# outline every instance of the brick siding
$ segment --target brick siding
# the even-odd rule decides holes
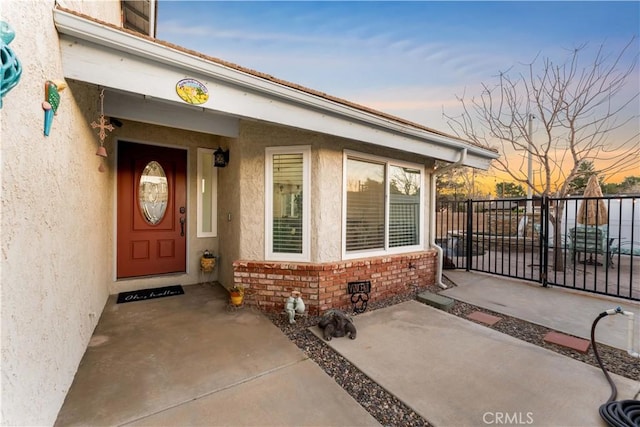
[[[346,292],[348,282],[367,280],[371,282],[371,289],[369,303],[394,296],[409,293],[416,286],[423,286],[435,283],[437,252],[430,250],[428,251],[319,264],[264,261],[237,261],[233,262],[234,276],[234,284],[243,286],[263,311],[282,311],[287,297],[295,290],[300,292],[310,314],[320,314],[331,308],[341,308],[347,310],[351,307],[350,295]]]

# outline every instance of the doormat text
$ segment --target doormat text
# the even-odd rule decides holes
[[[152,299],[184,294],[184,291],[181,285],[170,286],[126,292],[122,292],[118,294],[117,302],[118,304],[130,302],[147,300]]]

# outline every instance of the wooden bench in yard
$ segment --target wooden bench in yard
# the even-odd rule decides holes
[[[571,261],[574,262],[578,253],[578,261],[581,253],[590,255],[590,260],[595,255],[601,255],[605,257],[607,266],[613,268],[613,254],[611,248],[614,239],[608,237],[607,227],[589,226],[578,226],[569,230],[569,248],[571,252]]]

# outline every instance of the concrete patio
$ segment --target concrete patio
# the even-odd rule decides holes
[[[233,311],[227,309],[227,292],[218,284],[184,286],[185,294],[165,298],[118,304],[114,294],[109,299],[57,419],[57,426],[121,426],[125,425],[174,426],[200,425],[205,426],[269,426],[294,425],[298,426],[379,425],[365,410],[292,343],[261,313],[248,309]]]
[[[355,341],[344,339],[335,339],[327,343],[371,378],[436,426],[474,426],[496,424],[544,426],[606,426],[600,418],[597,408],[609,398],[610,389],[601,371],[594,367],[414,301],[408,301],[394,306],[370,312],[357,317],[358,337]],[[636,381],[613,375],[618,388],[618,399],[630,399],[640,386]],[[506,423],[495,421],[504,420],[508,416],[511,421]],[[314,333],[319,334],[319,328],[313,327]]]
[[[143,425],[182,426],[189,425],[334,426],[379,425],[363,408],[280,332],[263,314],[248,308],[229,312],[226,291],[218,285],[204,284],[184,287],[185,295],[116,305],[114,295],[109,299],[55,425]],[[599,369],[414,301],[410,301],[357,316],[358,339],[335,339],[327,344],[435,426],[483,425],[507,414],[531,425],[602,425],[597,410],[610,391]],[[510,291],[502,290],[499,303],[522,315],[530,300],[518,291],[526,288],[512,282]],[[640,386],[636,381],[614,375],[620,399],[631,398]],[[566,310],[566,302],[554,290],[539,295],[555,314]],[[461,285],[445,293],[459,292],[456,298],[472,298],[473,286]],[[550,317],[543,310],[532,310],[527,316]],[[573,298],[577,311],[586,300]],[[496,298],[485,295],[484,305],[489,305]],[[484,275],[472,274],[477,283]],[[603,303],[609,309],[610,300]],[[478,288],[489,289],[481,283]]]

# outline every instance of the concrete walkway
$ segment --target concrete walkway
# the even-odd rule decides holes
[[[185,285],[185,295],[116,305],[116,296],[110,296],[55,425],[244,426],[339,426],[380,425],[364,409],[280,332],[264,315],[248,308],[229,312],[226,291],[218,285]],[[436,426],[495,425],[602,426],[597,409],[611,393],[601,371],[593,367],[414,301],[410,301],[357,316],[358,339],[334,339],[328,344],[402,401]],[[468,276],[453,277],[459,286],[443,292],[453,297],[540,324],[553,320],[548,326],[581,336],[597,313],[618,303],[529,285],[472,273]],[[637,382],[614,375],[620,399],[631,398],[640,386]],[[603,326],[598,336],[617,333],[618,325]],[[539,306],[534,302],[539,298],[548,298]]]
[[[221,286],[194,285],[184,287],[185,294],[166,298],[120,304],[115,303],[116,296],[110,297],[56,422],[57,426],[124,426],[129,425],[176,426],[366,426],[380,424],[314,363],[310,360],[263,315],[248,308],[232,312],[226,309],[227,293]]]
[[[605,310],[620,307],[635,314],[635,352],[640,344],[640,303],[557,287],[544,288],[540,284],[475,272],[468,272],[460,270],[450,270],[445,272],[445,276],[457,285],[440,293],[440,294],[490,310],[521,319],[572,335],[586,339],[590,339],[591,326],[596,317]],[[601,319],[598,323],[596,331],[596,341],[623,350],[628,350],[628,317],[616,315]]]
[[[327,343],[334,349],[383,387],[436,426],[526,425],[539,426],[605,426],[599,416],[598,407],[609,397],[610,389],[601,371],[591,366],[417,302],[409,301],[397,305],[359,315],[354,320],[358,330],[357,339],[337,338]],[[618,399],[630,399],[640,386],[637,382],[613,374],[618,390]],[[312,331],[320,336],[320,330],[315,326]]]

